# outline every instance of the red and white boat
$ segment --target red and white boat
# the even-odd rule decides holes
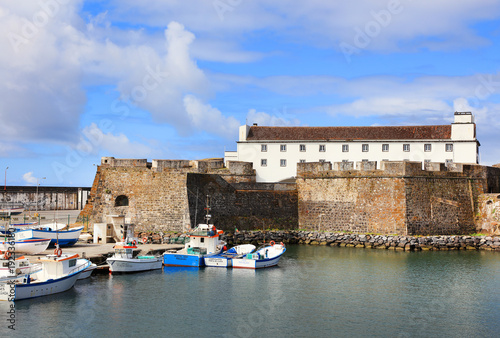
[[[32,255],[36,255],[41,253],[46,250],[50,243],[51,239],[31,238],[33,239],[27,239],[7,241],[0,242],[0,251],[9,251],[18,253],[22,253]]]

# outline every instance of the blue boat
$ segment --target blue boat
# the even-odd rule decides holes
[[[189,241],[185,243],[185,247],[178,251],[168,251],[163,254],[163,265],[168,266],[197,267],[201,267],[205,266],[204,259],[205,256],[219,253],[225,248],[225,242],[220,239],[220,237],[223,233],[223,231],[217,229],[213,224],[209,224],[210,214],[206,214],[206,224],[200,224],[193,230],[187,234]],[[206,210],[210,210],[208,206]]]
[[[50,227],[46,226],[40,226],[40,227],[29,229],[18,230],[14,233],[16,241],[24,239],[51,239],[49,247],[53,247],[58,243],[60,247],[66,247],[74,245],[78,240],[81,233],[84,227],[83,226],[69,229],[70,230],[54,230]]]

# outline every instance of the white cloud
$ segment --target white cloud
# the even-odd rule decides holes
[[[229,139],[234,138],[238,134],[239,121],[232,117],[226,117],[217,109],[208,104],[203,104],[199,99],[192,95],[186,95],[184,98],[184,103],[186,111],[193,126],[199,130],[206,131]]]
[[[95,155],[103,151],[114,156],[128,158],[146,158],[152,153],[152,149],[149,146],[135,142],[131,142],[127,136],[121,133],[119,134],[114,134],[111,132],[105,132],[94,123],[84,128],[79,143],[74,147],[80,154],[87,155]]]
[[[281,116],[271,115],[264,112],[258,112],[254,109],[250,109],[247,114],[247,120],[249,124],[257,123],[260,126],[299,126],[301,122],[297,119],[286,116],[286,108],[285,111],[285,116]]]
[[[443,50],[462,48],[466,49],[489,43],[484,37],[480,36],[474,26],[478,21],[495,19],[500,13],[499,0],[484,0],[479,3],[473,0],[444,0],[431,2],[404,0],[397,1],[381,0],[361,0],[354,2],[347,2],[316,0],[299,2],[290,0],[275,0],[271,2],[263,0],[245,1],[231,1],[219,0],[213,1],[193,0],[188,7],[183,0],[164,1],[160,0],[150,0],[147,7],[133,0],[113,0],[117,8],[113,15],[137,24],[161,27],[169,20],[178,20],[204,38],[208,36],[216,36],[225,41],[248,39],[256,31],[267,33],[282,41],[321,46],[330,48],[344,42],[355,45],[356,35],[363,34],[368,41],[361,49],[391,51],[425,48]],[[222,4],[218,11],[216,4]]]
[[[39,180],[35,177],[33,177],[33,172],[26,172],[22,177],[24,181],[28,184],[35,185],[37,184],[37,180]]]

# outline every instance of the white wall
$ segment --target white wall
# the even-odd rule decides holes
[[[439,141],[376,141],[365,141],[337,142],[238,142],[238,160],[252,162],[257,174],[257,182],[276,182],[296,176],[296,164],[301,160],[308,162],[316,162],[322,159],[326,161],[337,162],[344,160],[356,162],[364,160],[376,161],[379,169],[381,160],[398,161],[403,160],[418,161],[445,162],[449,160],[460,163],[476,163],[476,141],[462,142],[454,142],[449,140]],[[369,152],[362,152],[362,144],[369,144]],[[410,152],[403,151],[403,144],[410,144]],[[446,144],[453,144],[453,151],[446,152]],[[386,152],[382,151],[382,144],[388,144],[390,149]],[[342,145],[349,145],[349,152],[342,152]],[[280,159],[286,159],[286,167],[280,167]],[[286,144],[287,152],[279,151],[282,144]],[[424,144],[431,144],[431,151],[425,151]],[[261,152],[261,144],[267,144],[267,151]],[[319,144],[325,145],[325,152],[319,152]],[[299,151],[301,143],[307,147],[305,152]],[[261,159],[267,159],[267,166],[261,166]]]

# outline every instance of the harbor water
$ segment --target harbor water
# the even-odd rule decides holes
[[[496,252],[473,251],[409,252],[316,246],[289,246],[278,267],[254,271],[248,270],[213,268],[202,269],[166,267],[161,270],[127,275],[102,275],[78,282],[71,291],[52,296],[20,301],[15,304],[15,331],[8,329],[10,302],[0,302],[1,319],[0,337],[120,337],[136,336],[155,337],[353,337],[364,336],[387,337],[498,337],[500,330],[500,255]]]

